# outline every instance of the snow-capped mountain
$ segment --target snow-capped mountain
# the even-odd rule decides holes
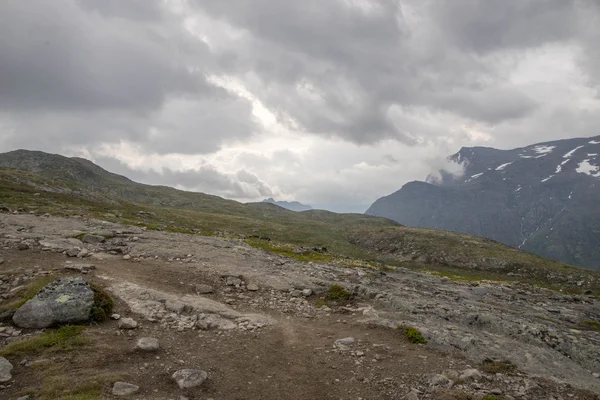
[[[441,170],[441,179],[428,177],[427,182],[412,182],[405,185],[397,192],[377,200],[365,213],[389,218],[408,226],[444,229],[487,237],[538,254],[572,264],[600,270],[600,136],[591,138],[568,139],[537,144],[512,150],[500,150],[484,147],[463,148],[449,158],[464,166],[464,175],[457,177]]]

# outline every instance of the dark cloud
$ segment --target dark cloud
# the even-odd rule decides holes
[[[0,3],[0,113],[7,128],[0,133],[3,147],[30,147],[33,140],[43,148],[59,151],[66,146],[83,145],[129,140],[139,143],[149,150],[159,152],[201,153],[215,151],[227,140],[250,137],[256,130],[249,103],[208,82],[204,70],[210,69],[212,57],[206,44],[192,37],[183,27],[180,20],[161,7],[159,2],[143,1],[62,1],[58,2],[8,0]]]

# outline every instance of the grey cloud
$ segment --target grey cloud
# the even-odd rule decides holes
[[[88,0],[84,1],[63,0],[58,2],[8,0],[0,3],[0,123],[6,127],[0,134],[3,148],[40,146],[45,149],[59,151],[63,147],[130,140],[151,151],[159,152],[204,153],[218,150],[223,143],[233,139],[248,138],[257,131],[249,102],[207,82],[204,70],[210,70],[213,60],[207,45],[191,36],[182,26],[181,21],[162,7],[160,2],[142,1],[125,2]]]
[[[431,9],[436,20],[444,32],[451,37],[455,43],[469,50],[483,53],[513,47],[517,48],[538,46],[546,43],[567,40],[577,33],[578,12],[581,7],[585,7],[589,0],[538,0],[516,1],[464,0],[459,1],[449,0],[430,0],[433,5]]]
[[[424,107],[457,114],[468,119],[494,125],[506,120],[527,118],[539,106],[515,87],[507,87],[505,73],[493,62],[480,57],[475,53],[538,45],[555,41],[570,41],[577,32],[571,27],[577,24],[581,2],[553,1],[545,7],[542,1],[517,2],[453,1],[408,2],[374,1],[375,11],[367,12],[342,1],[320,2],[315,0],[301,3],[274,0],[219,2],[198,0],[193,2],[198,8],[246,32],[237,45],[222,52],[223,68],[234,74],[252,72],[258,76],[252,88],[269,107],[280,112],[283,122],[286,114],[308,131],[328,137],[337,136],[359,143],[372,143],[387,138],[394,138],[409,144],[416,143],[403,126],[393,123],[388,114],[391,107]],[[315,88],[315,94],[307,96],[301,88],[309,85]],[[420,14],[416,22],[410,15],[413,11]]]

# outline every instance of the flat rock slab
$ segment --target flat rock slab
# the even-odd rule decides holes
[[[133,329],[137,328],[138,324],[136,321],[131,318],[121,318],[118,323],[118,327],[121,329]]]
[[[207,374],[205,371],[194,369],[183,369],[175,372],[172,377],[177,383],[181,389],[186,389],[195,387],[201,385],[207,378]]]
[[[63,268],[67,270],[77,271],[78,272],[88,272],[97,268],[92,264],[66,264]]]
[[[94,301],[94,294],[88,283],[83,278],[77,277],[68,277],[53,282],[42,288],[38,294],[18,309],[13,316],[13,321],[18,327],[35,329],[46,328],[54,325],[65,324],[72,324],[84,322],[89,320]]]
[[[113,386],[112,393],[113,395],[118,396],[128,396],[133,394],[139,391],[139,386],[130,383],[124,382],[115,382]]]
[[[12,378],[11,371],[13,368],[12,364],[5,358],[4,357],[0,357],[0,382],[7,382],[11,380]]]

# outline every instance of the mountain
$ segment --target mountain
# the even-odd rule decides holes
[[[379,269],[403,267],[460,279],[488,279],[523,282],[582,293],[589,291],[600,294],[600,279],[591,271],[550,260],[511,248],[492,240],[439,230],[407,228],[389,219],[360,214],[340,214],[322,210],[294,212],[267,202],[245,204],[202,193],[187,192],[168,187],[140,184],[105,170],[88,160],[25,150],[0,154],[0,212],[10,212],[85,218],[90,221],[105,221],[157,230],[196,235],[225,237],[234,244],[240,241],[263,250],[303,261],[325,262]],[[181,235],[182,242],[189,240]]]
[[[299,212],[303,211],[312,210],[312,207],[308,205],[305,205],[296,201],[289,202],[287,201],[277,201],[272,198],[268,198],[268,199],[263,200],[263,202],[274,204],[286,209],[293,211]]]
[[[428,177],[427,182],[416,181],[408,183],[395,193],[378,199],[367,211],[367,215],[389,218],[407,226],[440,229],[486,237],[529,252],[570,264],[600,270],[600,136],[589,138],[577,138],[541,143],[511,150],[501,150],[485,147],[464,148],[448,158],[464,166],[464,174],[458,177],[442,171],[440,179]]]

